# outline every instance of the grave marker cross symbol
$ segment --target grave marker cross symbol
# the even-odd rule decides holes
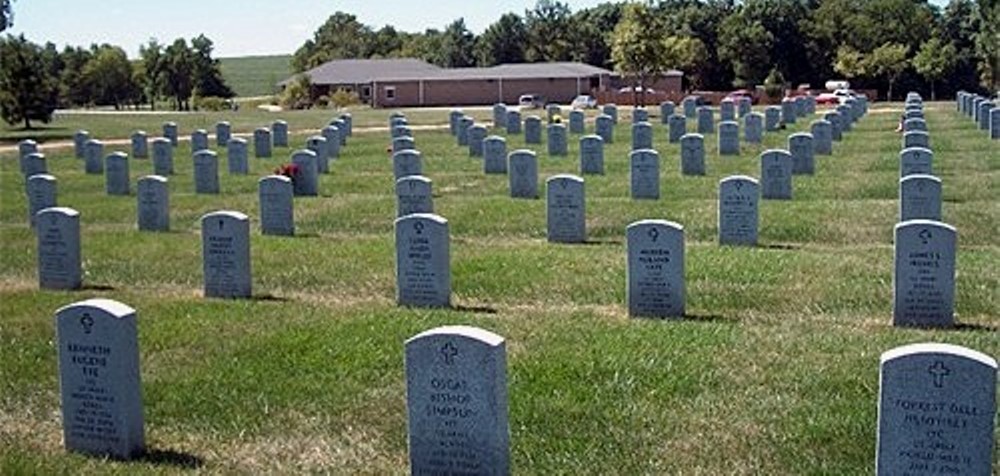
[[[934,380],[934,386],[938,388],[942,388],[944,384],[944,377],[950,374],[950,370],[946,367],[942,361],[936,361],[932,366],[928,368],[928,373],[930,373]]]
[[[459,352],[457,348],[450,342],[448,342],[443,346],[441,347],[440,352],[444,358],[446,365],[452,365],[454,362],[454,358]]]

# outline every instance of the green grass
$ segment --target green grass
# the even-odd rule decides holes
[[[225,58],[220,58],[221,70],[225,81],[239,97],[253,97],[274,94],[276,90],[276,84],[292,75],[291,55],[274,55],[272,56],[256,56]]]
[[[178,473],[193,465],[208,473],[406,473],[407,458],[402,342],[416,333],[438,325],[465,324],[486,328],[507,338],[513,471],[519,474],[865,474],[873,473],[879,354],[897,345],[929,341],[955,343],[1000,357],[1000,166],[995,147],[948,103],[929,105],[927,114],[935,149],[935,172],[944,179],[944,220],[959,229],[956,331],[907,330],[891,328],[892,228],[896,219],[896,114],[876,109],[838,144],[832,157],[818,156],[816,176],[795,178],[793,202],[762,201],[760,248],[719,247],[716,243],[717,183],[731,173],[759,174],[756,157],[763,148],[784,146],[787,135],[809,126],[802,122],[735,157],[718,157],[714,135],[707,136],[707,177],[680,177],[678,146],[666,143],[665,127],[656,124],[656,146],[661,154],[661,200],[640,202],[628,199],[628,125],[618,125],[615,143],[605,150],[607,176],[586,176],[589,246],[554,245],[545,242],[544,201],[508,199],[506,177],[482,175],[481,166],[443,130],[416,130],[426,174],[434,180],[435,210],[450,221],[454,310],[401,309],[394,305],[393,183],[385,130],[359,131],[322,181],[320,197],[295,199],[297,238],[262,236],[257,232],[256,180],[284,161],[292,149],[277,148],[274,159],[252,159],[250,176],[221,175],[222,196],[194,195],[189,145],[183,141],[175,153],[176,174],[170,180],[173,231],[159,235],[135,231],[135,197],[106,197],[101,176],[88,176],[68,149],[43,145],[59,184],[59,203],[81,211],[86,289],[76,292],[39,291],[35,275],[35,242],[25,216],[24,182],[9,150],[0,163],[0,466],[0,473]],[[97,295],[119,300],[138,309],[147,441],[154,456],[129,464],[67,454],[62,448],[52,314],[59,306]],[[688,318],[678,321],[631,320],[625,310],[624,229],[631,221],[662,217],[685,225]],[[253,221],[254,300],[228,301],[202,299],[198,218],[223,207],[247,212]],[[64,128],[86,127],[107,138],[122,138],[138,126],[153,129],[168,116],[78,116],[60,119]],[[320,127],[332,114],[330,110],[280,114],[297,130]],[[577,159],[548,157],[538,146],[541,177],[578,170]],[[242,111],[224,116],[245,129],[278,116]],[[447,111],[408,111],[414,124],[445,124]],[[183,134],[223,116],[169,116],[180,123]],[[361,125],[384,126],[387,111],[357,110],[355,116]],[[149,160],[132,161],[132,180],[152,172]],[[508,149],[524,147],[522,138],[513,137]],[[579,151],[571,135],[570,158]]]

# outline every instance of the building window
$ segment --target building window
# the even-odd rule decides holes
[[[367,98],[371,97],[371,86],[362,86],[362,95],[361,93],[362,98]]]
[[[394,100],[396,97],[396,90],[395,86],[387,86],[384,88],[385,94],[385,98],[388,100]]]

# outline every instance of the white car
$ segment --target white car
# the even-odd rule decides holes
[[[597,101],[594,97],[587,95],[579,95],[571,102],[571,107],[577,109],[592,109],[597,107]]]

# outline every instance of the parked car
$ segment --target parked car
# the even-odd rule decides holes
[[[627,87],[620,88],[618,93],[630,93],[635,92],[637,93],[644,92],[648,94],[653,94],[657,92],[650,88],[642,88],[638,86],[632,87]]]
[[[519,97],[518,103],[521,109],[536,109],[544,107],[544,99],[541,95],[533,94],[524,94]]]
[[[571,106],[572,108],[581,109],[592,109],[597,107],[597,99],[589,95],[579,95],[572,101]]]
[[[749,98],[752,104],[757,104],[757,100],[751,91],[744,89],[740,89],[735,91],[730,92],[726,97],[734,101],[738,101],[741,98],[745,97]]]
[[[816,100],[817,104],[824,105],[835,105],[843,103],[849,98],[855,97],[856,95],[852,90],[846,89],[838,89],[831,93],[823,93],[817,96]]]

